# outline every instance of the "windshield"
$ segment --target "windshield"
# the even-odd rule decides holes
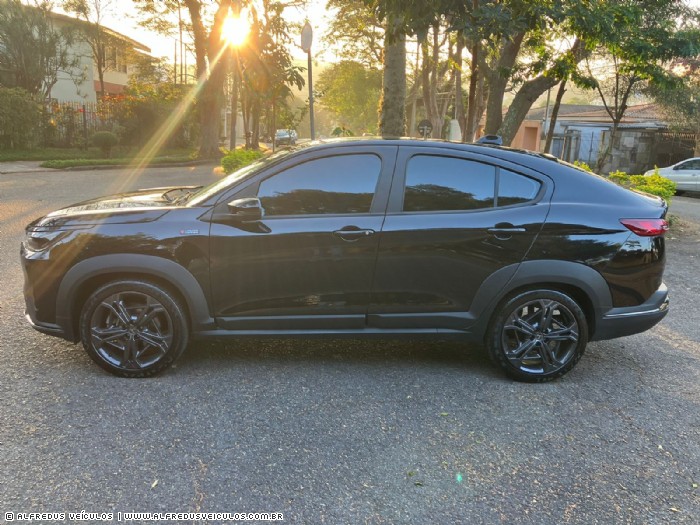
[[[189,200],[188,206],[196,206],[206,201],[214,195],[219,192],[257,171],[264,166],[275,162],[281,158],[286,156],[293,152],[303,148],[303,146],[294,148],[282,150],[269,156],[263,158],[238,170],[218,181],[197,191]]]

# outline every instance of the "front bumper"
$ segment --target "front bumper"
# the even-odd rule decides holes
[[[596,321],[595,331],[589,340],[604,340],[631,335],[643,332],[651,328],[659,322],[667,315],[669,306],[668,288],[662,284],[648,300],[640,305],[632,307],[613,308],[609,310]]]

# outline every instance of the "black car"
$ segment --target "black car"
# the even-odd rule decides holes
[[[493,360],[515,379],[536,382],[554,379],[571,370],[583,354],[587,342],[644,332],[667,314],[667,289],[662,282],[667,204],[659,198],[633,192],[547,156],[495,146],[407,140],[345,139],[283,151],[237,172],[211,186],[144,190],[85,202],[52,213],[31,223],[20,252],[24,269],[27,319],[37,330],[75,342],[81,340],[89,355],[103,368],[122,377],[152,376],[172,364],[193,337],[299,336],[439,338],[484,342]]]

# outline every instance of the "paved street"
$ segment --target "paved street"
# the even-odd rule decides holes
[[[700,513],[700,339],[699,307],[700,199],[676,198],[672,209],[684,223],[669,234],[666,281],[671,291],[671,312],[662,324],[645,334],[591,345],[575,370],[557,382],[541,385],[519,384],[504,378],[479,347],[451,343],[326,341],[257,341],[192,344],[175,368],[151,380],[126,380],[107,375],[91,361],[80,347],[34,332],[23,319],[22,275],[18,253],[24,225],[41,214],[69,203],[107,193],[142,187],[217,181],[211,167],[149,169],[137,176],[120,170],[0,174],[0,521],[6,512],[114,512],[121,511],[284,512],[285,522],[304,524],[502,523],[529,524],[698,524]]]

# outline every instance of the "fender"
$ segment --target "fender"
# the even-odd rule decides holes
[[[215,329],[215,322],[209,311],[209,307],[203,290],[193,275],[182,266],[170,260],[155,256],[135,254],[115,254],[98,256],[79,262],[68,271],[61,282],[57,295],[56,318],[57,324],[66,330],[68,335],[72,335],[73,340],[76,336],[72,332],[72,314],[76,292],[85,281],[96,276],[114,273],[135,273],[155,276],[171,284],[179,291],[186,301],[190,316],[193,332]]]
[[[594,314],[596,320],[602,318],[603,314],[613,307],[610,289],[601,274],[591,267],[576,262],[552,260],[530,260],[504,267],[493,274],[483,282],[475,296],[470,309],[470,317],[478,320],[475,325],[468,328],[470,332],[480,338],[484,335],[491,317],[493,310],[503,298],[516,289],[548,283],[569,285],[581,289],[589,298],[595,309]],[[494,290],[500,291],[494,295]]]

